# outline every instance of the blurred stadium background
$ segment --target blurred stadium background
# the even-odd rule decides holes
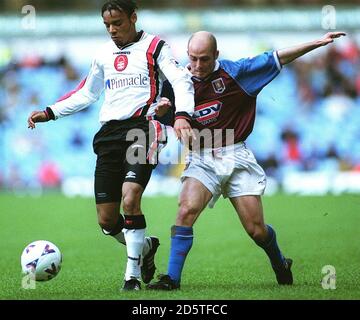
[[[281,73],[259,96],[255,129],[247,142],[268,174],[267,196],[263,199],[267,222],[277,227],[279,245],[294,261],[295,286],[279,289],[264,253],[257,249],[241,227],[229,201],[221,201],[196,224],[196,242],[187,261],[182,290],[175,295],[143,291],[140,295],[119,295],[118,290],[126,262],[124,251],[116,242],[103,236],[97,224],[93,196],[93,174],[95,159],[92,149],[92,137],[99,128],[98,113],[101,101],[80,113],[54,122],[38,125],[34,132],[27,129],[27,117],[33,109],[42,109],[76,86],[86,76],[97,45],[109,39],[99,13],[103,0],[0,0],[0,239],[1,265],[0,299],[182,299],[360,299],[358,228],[360,201],[360,9],[358,1],[332,1],[306,0],[157,0],[139,1],[138,27],[161,36],[168,41],[179,61],[185,65],[187,40],[192,32],[203,29],[214,32],[218,39],[222,58],[236,59],[318,38],[333,28],[347,32],[348,36],[325,48],[319,49],[284,68]],[[158,272],[165,272],[167,264],[169,228],[174,220],[182,165],[168,165],[160,164],[154,174],[147,189],[148,198],[143,201],[143,209],[146,213],[149,234],[156,234],[161,240],[157,260]],[[64,267],[59,276],[50,283],[38,284],[36,290],[23,290],[20,272],[20,255],[26,244],[39,239],[47,239],[57,244],[64,254]],[[322,268],[329,264],[336,267],[336,290],[324,290],[319,282],[324,275]],[[172,162],[179,157],[180,147],[173,138],[161,154],[162,162]],[[65,197],[82,196],[70,200]]]
[[[138,1],[139,9],[138,27],[161,36],[169,42],[175,55],[184,66],[187,62],[186,45],[191,32],[204,29],[214,32],[218,39],[221,58],[235,59],[261,53],[266,50],[281,48],[320,37],[333,29],[346,31],[348,36],[331,45],[316,51],[285,67],[279,76],[259,95],[256,124],[253,133],[247,142],[266,171],[269,178],[267,193],[316,194],[360,193],[360,8],[357,1],[342,1],[329,7],[327,1],[313,0],[294,1],[276,0],[249,0],[245,1],[219,0],[150,0]],[[28,131],[26,120],[31,111],[44,108],[72,89],[86,76],[95,48],[108,38],[99,13],[103,0],[22,1],[0,0],[0,190],[24,194],[40,195],[46,189],[62,190],[65,195],[92,196],[95,156],[92,151],[92,139],[99,127],[98,112],[101,101],[80,113],[54,123],[40,124],[35,131]],[[146,195],[164,194],[177,195],[179,188],[178,179],[182,166],[161,164],[155,172]],[[172,138],[162,153],[163,162],[172,162],[179,157],[179,144]]]

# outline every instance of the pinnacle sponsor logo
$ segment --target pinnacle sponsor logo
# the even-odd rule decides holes
[[[195,109],[194,118],[200,123],[204,125],[217,121],[218,118],[221,110],[222,104],[220,101],[213,101],[195,107]]]
[[[146,76],[141,75],[143,74],[139,74],[139,75],[127,77],[121,77],[117,78],[107,79],[106,84],[106,88],[110,90],[114,90],[119,89],[131,87],[139,87],[148,86],[149,84],[149,78]]]

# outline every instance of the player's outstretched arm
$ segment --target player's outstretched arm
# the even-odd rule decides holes
[[[283,65],[287,64],[291,62],[297,58],[313,50],[326,45],[335,41],[333,40],[347,34],[343,32],[328,32],[323,38],[307,43],[302,44],[292,47],[279,50],[277,52],[280,62]]]
[[[28,119],[28,128],[33,129],[35,129],[35,123],[40,122],[46,122],[50,120],[50,118],[46,110],[44,111],[35,111],[31,113]]]

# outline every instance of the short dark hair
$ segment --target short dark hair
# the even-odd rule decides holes
[[[103,5],[102,10],[102,16],[105,14],[103,13],[107,11],[111,12],[111,10],[122,11],[126,13],[129,19],[138,7],[134,0],[111,0],[113,1],[108,1]]]

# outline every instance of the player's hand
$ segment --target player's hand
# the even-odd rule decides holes
[[[28,128],[33,129],[36,127],[35,124],[35,123],[40,122],[46,122],[50,120],[44,111],[35,111],[31,113],[28,119]]]
[[[177,137],[179,139],[184,143],[188,144],[191,143],[192,139],[195,140],[196,140],[195,134],[194,133],[189,122],[187,120],[183,119],[177,119],[175,122],[174,126],[174,130]]]
[[[160,117],[164,116],[172,105],[169,99],[163,96],[157,105],[155,109],[155,114],[159,117]]]
[[[342,36],[346,36],[346,33],[344,32],[329,32],[320,40],[322,45],[324,46],[330,43],[332,43],[335,41],[333,40]]]

